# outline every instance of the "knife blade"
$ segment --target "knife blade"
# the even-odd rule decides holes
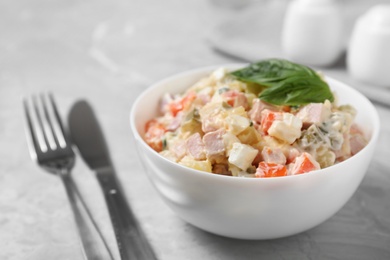
[[[76,145],[78,151],[85,162],[96,174],[97,179],[102,189],[108,209],[117,242],[120,255],[122,260],[135,259],[141,259],[150,260],[157,259],[155,254],[152,248],[127,202],[116,175],[107,144],[102,130],[91,106],[86,100],[80,100],[73,105],[68,116],[68,124],[72,142]]]

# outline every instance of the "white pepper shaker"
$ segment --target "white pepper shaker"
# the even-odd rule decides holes
[[[287,7],[282,33],[282,49],[285,55],[291,60],[308,65],[319,66],[329,66],[336,62],[340,56],[344,48],[343,43],[343,21],[341,9],[338,2],[334,0],[294,0]]]
[[[364,82],[371,83],[378,86],[386,87],[390,87],[390,4],[383,4],[371,7],[368,11],[358,18],[354,27],[349,45],[347,55],[347,67],[350,74],[355,78]]]

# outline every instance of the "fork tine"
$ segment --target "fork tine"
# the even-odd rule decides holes
[[[31,138],[32,144],[34,149],[30,149],[30,153],[35,155],[36,158],[38,152],[42,152],[42,151],[40,147],[38,139],[36,134],[35,129],[33,125],[32,119],[29,111],[28,104],[27,100],[24,97],[23,102],[24,108],[28,126],[29,131]]]
[[[41,94],[40,97],[44,113],[45,117],[46,117],[46,121],[50,130],[51,130],[51,133],[56,146],[56,148],[60,147],[60,143],[59,138],[60,140],[61,136],[59,136],[51,118],[47,104],[46,99],[44,94]]]
[[[69,142],[68,137],[64,129],[62,121],[60,116],[52,93],[49,93],[48,95],[51,105],[54,115],[56,119],[57,125],[58,123],[57,134],[58,140],[61,147],[65,147],[69,145]]]
[[[45,125],[43,120],[42,119],[41,112],[39,108],[36,96],[32,96],[32,101],[35,112],[36,118],[38,123],[38,127],[40,128],[46,148],[48,151],[51,147],[48,137],[48,133],[47,126],[45,129]],[[43,150],[45,149],[40,149]],[[44,150],[43,152],[45,152]],[[46,121],[45,122],[46,124]]]

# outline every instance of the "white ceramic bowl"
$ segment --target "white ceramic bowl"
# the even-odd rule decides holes
[[[147,171],[148,177],[166,204],[184,220],[204,230],[224,236],[243,239],[272,239],[296,234],[307,230],[322,223],[341,209],[354,193],[361,182],[365,174],[373,155],[374,149],[379,133],[379,118],[376,110],[368,99],[352,88],[331,78],[326,78],[332,89],[336,92],[341,104],[345,103],[353,105],[358,111],[356,122],[362,127],[370,140],[367,146],[352,158],[331,167],[317,171],[300,175],[272,178],[258,179],[223,176],[199,171],[179,165],[166,159],[150,148],[143,140],[144,127],[146,122],[157,115],[157,109],[160,97],[166,92],[178,93],[183,91],[204,76],[207,75],[217,67],[207,67],[179,74],[154,84],[138,97],[131,110],[130,122],[141,160]],[[237,65],[224,67],[237,68]]]

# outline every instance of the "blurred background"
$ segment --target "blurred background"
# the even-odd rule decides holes
[[[135,153],[128,120],[131,105],[138,94],[155,82],[176,73],[204,66],[240,62],[244,63],[271,56],[285,57],[281,47],[281,34],[288,0],[120,0],[1,0],[0,8],[0,259],[82,259],[72,226],[71,213],[63,209],[67,202],[59,180],[43,172],[32,162],[28,154],[23,125],[22,97],[39,91],[52,91],[56,97],[62,115],[66,118],[68,109],[77,99],[86,98],[94,105],[106,133],[121,180],[136,187],[126,191],[138,217],[144,220],[143,225],[161,259],[245,259],[258,255],[274,259],[341,259],[345,251],[350,253],[346,259],[389,259],[390,232],[388,226],[390,204],[383,201],[390,196],[385,187],[390,185],[388,177],[379,175],[366,179],[358,193],[342,212],[319,228],[301,235],[276,241],[246,242],[217,237],[203,232],[179,220],[159,199],[143,174]],[[386,107],[390,102],[390,89],[381,87],[373,87],[350,76],[346,68],[345,51],[356,19],[374,5],[389,1],[357,0],[337,0],[342,14],[344,52],[334,64],[318,68],[341,80],[352,83],[377,105],[381,117],[387,120],[390,113]],[[109,222],[97,184],[86,167],[80,161],[76,161],[75,178],[92,206],[113,249],[116,245],[107,222]],[[388,161],[389,125],[384,125],[372,172],[387,172],[390,166]],[[368,201],[366,216],[356,208]],[[333,243],[330,235],[339,234],[339,244]],[[373,222],[364,222],[372,216]],[[350,223],[350,216],[357,217]],[[353,238],[347,232],[355,232]]]

